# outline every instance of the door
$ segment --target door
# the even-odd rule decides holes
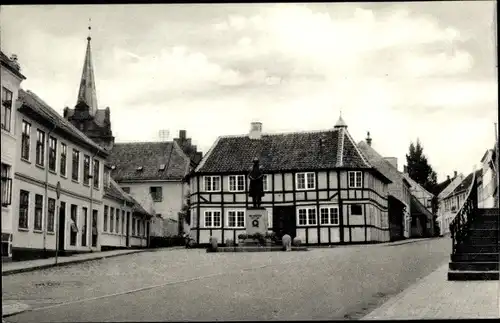
[[[59,214],[58,227],[58,250],[60,251],[64,251],[65,249],[65,223],[66,225],[65,217],[66,203],[64,202],[60,202]]]
[[[273,209],[273,230],[280,241],[285,234],[291,235],[292,240],[296,235],[296,210],[294,206],[275,206]]]
[[[126,219],[126,246],[129,247],[130,245],[130,212],[127,212]]]

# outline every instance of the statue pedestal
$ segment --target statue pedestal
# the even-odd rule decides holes
[[[246,214],[246,232],[248,235],[252,235],[256,233],[261,233],[264,237],[268,230],[268,213],[266,209],[261,207],[262,208],[248,208]]]

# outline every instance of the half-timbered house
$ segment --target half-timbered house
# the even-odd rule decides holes
[[[334,128],[321,131],[269,134],[262,134],[262,123],[254,122],[248,135],[219,137],[194,171],[190,174],[191,222],[191,236],[201,245],[208,243],[211,235],[223,243],[228,239],[236,241],[239,234],[246,232],[246,212],[252,201],[248,194],[248,175],[254,158],[258,158],[265,174],[262,207],[267,209],[269,230],[280,236],[288,234],[292,237],[299,237],[305,245],[324,244],[380,242],[389,241],[388,204],[387,200],[389,179],[372,166],[359,150],[348,131],[345,122],[340,118]]]

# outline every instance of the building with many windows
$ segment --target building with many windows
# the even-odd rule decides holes
[[[100,239],[91,235],[102,230],[98,219],[102,209],[104,191],[103,186],[103,166],[108,153],[83,134],[33,93],[29,91],[19,90],[17,122],[20,126],[16,128],[16,137],[19,138],[15,177],[16,183],[13,199],[14,224],[15,232],[13,242],[13,258],[38,257],[44,254],[53,254],[57,247],[64,253],[87,252],[100,250]],[[58,182],[61,186],[59,199],[56,192]]]
[[[3,52],[0,52],[1,68],[1,145],[1,216],[2,218],[1,223],[2,233],[1,247],[2,261],[10,260],[12,257],[12,241],[14,229],[12,205],[12,195],[15,188],[13,179],[17,162],[17,149],[18,141],[16,137],[16,129],[21,126],[16,123],[17,112],[16,109],[16,103],[21,84],[25,77],[20,71],[20,66],[15,55],[10,58],[6,56]]]
[[[388,197],[388,184],[392,182],[379,171],[363,156],[348,131],[345,122],[340,118],[334,128],[320,131],[268,134],[262,134],[262,123],[252,123],[250,133],[246,135],[219,137],[194,171],[189,177],[191,194],[191,236],[200,244],[207,244],[212,235],[222,242],[228,239],[237,240],[238,234],[246,232],[246,212],[252,201],[248,194],[248,177],[254,158],[258,158],[265,176],[262,206],[267,209],[269,230],[281,237],[285,234],[300,238],[306,245],[348,243],[361,243],[389,241]]]

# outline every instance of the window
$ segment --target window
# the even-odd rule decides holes
[[[66,170],[67,148],[66,144],[62,143],[61,144],[61,148],[60,165],[60,174],[64,176],[66,176]]]
[[[297,173],[296,175],[297,185],[297,189],[300,190],[307,190],[314,189],[315,187],[315,173]]]
[[[98,189],[99,187],[99,183],[100,177],[99,175],[100,171],[100,164],[99,160],[93,159],[93,184],[94,188]]]
[[[215,192],[220,191],[220,176],[205,176],[204,179],[204,190],[208,192]]]
[[[1,100],[2,100],[1,109],[1,129],[8,131],[6,132],[10,132],[11,120],[12,103],[13,93],[4,87],[2,87]]]
[[[360,171],[350,171],[349,173],[348,171],[349,188],[361,188],[362,186],[362,172]]]
[[[97,246],[97,228],[98,214],[98,210],[93,210],[92,219],[92,246],[95,247]]]
[[[150,193],[154,202],[161,202],[162,200],[162,187],[150,187]]]
[[[71,218],[72,222],[70,228],[70,245],[75,246],[76,246],[77,236],[78,228],[77,223],[77,205],[73,205],[72,203],[70,213],[71,211]]]
[[[228,211],[227,214],[227,227],[234,228],[244,228],[245,226],[245,212],[243,211]]]
[[[132,218],[132,236],[135,236],[136,228],[136,219],[134,218]]]
[[[45,146],[45,132],[41,131],[42,130],[37,129],[37,135],[36,154],[36,164],[40,166],[44,166]]]
[[[90,156],[86,155],[84,155],[83,176],[83,182],[85,185],[89,185],[90,183]]]
[[[51,136],[49,138],[49,170],[56,172],[56,162],[57,154],[56,156],[57,143],[57,139]]]
[[[269,190],[268,177],[269,179],[268,175],[263,175],[263,190],[265,191],[269,191]]]
[[[79,166],[80,152],[77,150],[73,149],[72,164],[72,179],[75,181],[79,181]]]
[[[245,176],[243,175],[230,175],[229,178],[229,191],[236,192],[244,191],[245,189]]]
[[[427,208],[431,208],[432,206],[432,199],[427,199]]]
[[[86,207],[84,207],[82,208],[83,212],[83,216],[82,235],[82,239],[81,246],[86,246],[87,244],[87,234],[88,216],[88,211]]]
[[[31,159],[30,158],[30,140],[31,128],[31,124],[23,120],[22,123],[22,137],[21,146],[22,144],[21,151],[21,158],[27,160]]]
[[[48,228],[47,226],[47,231],[53,233],[55,228],[55,209],[56,203],[55,199],[51,198],[49,198],[48,201],[48,213],[47,222]]]
[[[298,214],[298,225],[302,226],[315,225],[317,224],[316,215],[316,209],[314,208],[301,208],[297,210]]]
[[[320,224],[325,225],[338,225],[339,223],[339,216],[338,207],[324,207],[320,208]]]
[[[103,219],[104,217],[103,224],[103,232],[107,232],[108,228],[108,207],[106,204],[104,207],[104,214]]]
[[[119,227],[120,215],[120,211],[117,207],[116,211],[115,224],[115,232],[118,233],[119,233]]]
[[[122,214],[121,229],[121,233],[124,234],[125,234],[125,212],[126,211],[122,210]]]
[[[42,231],[42,226],[43,206],[43,196],[36,193],[35,198],[35,204],[34,223],[34,230]]]
[[[12,178],[10,178],[10,171],[11,167],[7,164],[1,163],[1,202],[2,206],[7,206],[11,204],[12,186]]]
[[[114,229],[114,208],[112,207],[110,207],[110,227],[109,232],[112,233],[113,233]]]
[[[20,199],[19,216],[19,220],[18,224],[19,228],[28,229],[28,220],[29,196],[29,192],[22,190],[20,192]]]
[[[205,211],[204,216],[205,223],[205,227],[209,228],[210,227],[220,227],[221,225],[221,212],[219,211]]]
[[[127,193],[130,194],[130,187],[122,187],[122,190]]]
[[[351,205],[350,206],[350,214],[353,215],[363,215],[362,205],[360,204],[353,204]]]

